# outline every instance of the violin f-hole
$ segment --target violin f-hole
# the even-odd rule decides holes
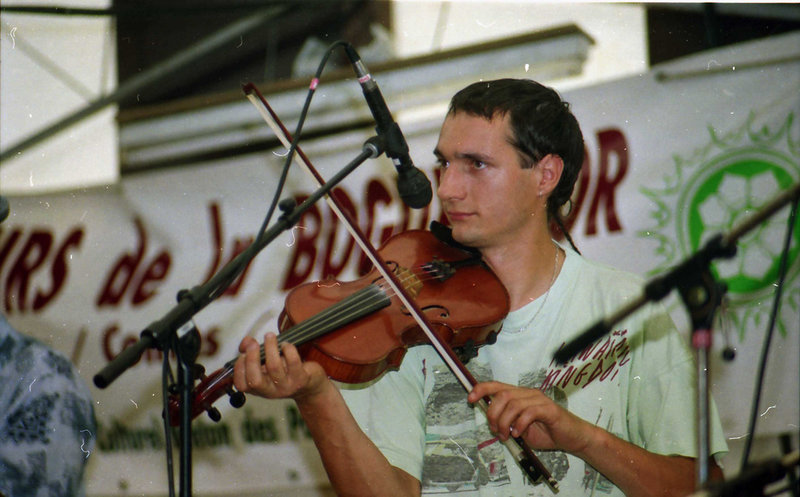
[[[421,306],[420,308],[423,312],[427,314],[434,313],[440,319],[446,319],[450,317],[450,311],[446,307],[439,305],[434,305]],[[411,316],[411,312],[403,305],[400,312],[407,316]]]

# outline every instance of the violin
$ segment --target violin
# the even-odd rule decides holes
[[[375,379],[389,369],[397,369],[408,347],[429,342],[426,336],[374,267],[368,274],[352,282],[340,282],[332,279],[302,284],[291,290],[285,300],[285,305],[279,317],[279,343],[287,342],[297,346],[302,359],[318,362],[332,379],[345,383],[362,383]],[[441,241],[431,231],[411,230],[392,237],[378,250],[385,262],[386,268],[398,277],[406,291],[412,295],[431,323],[439,339],[446,342],[466,360],[474,356],[481,345],[494,342],[509,308],[508,293],[496,275],[475,255]],[[218,370],[200,380],[192,395],[192,418],[206,411],[215,422],[221,416],[213,404],[226,393],[236,408],[244,404],[244,396],[233,387],[234,358]],[[169,398],[170,421],[177,426],[180,406],[177,395]]]

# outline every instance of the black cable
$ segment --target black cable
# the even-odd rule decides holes
[[[286,156],[277,191],[266,217],[259,231],[259,237],[261,237],[265,231],[277,205],[296,151],[312,98],[316,90],[317,85],[326,64],[335,49],[341,46],[349,45],[349,43],[342,41],[337,41],[329,46],[320,63],[315,74],[312,85],[310,85],[308,93],[299,117],[295,132],[293,135],[289,150]]]
[[[752,443],[755,436],[755,431],[766,368],[767,359],[780,303],[788,264],[789,248],[791,242],[799,199],[795,198],[790,213],[780,262],[777,286],[769,323],[764,342],[757,374],[757,378],[749,423],[747,432],[748,434],[740,469],[740,473],[746,469],[752,447]]]
[[[337,47],[350,45],[344,41],[337,41],[329,46],[318,67],[308,91],[288,152],[286,157],[275,193],[267,213],[252,246],[259,246],[258,242],[264,235],[280,200],[291,165],[294,157],[313,96],[322,73],[331,55]],[[246,266],[247,262],[243,262],[231,275],[231,276],[220,284],[210,296],[212,300],[220,296],[225,290],[243,271]]]

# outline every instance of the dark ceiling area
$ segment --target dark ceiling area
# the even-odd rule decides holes
[[[363,0],[309,1],[275,1],[235,0],[214,2],[190,0],[115,0],[114,5],[117,15],[119,83],[123,82],[184,52],[201,49],[202,40],[260,11],[268,13],[264,21],[242,29],[203,54],[198,63],[190,64],[172,76],[164,78],[119,103],[121,108],[159,103],[180,98],[233,90],[248,82],[269,82],[291,78],[294,61],[306,41],[313,38],[326,45],[342,39],[358,47],[371,42],[370,25],[376,23],[389,27],[389,2],[371,2]],[[337,52],[325,68],[332,68],[341,63]]]
[[[776,35],[800,29],[800,4],[783,3],[779,4],[725,4],[721,3],[671,4],[658,3],[647,7],[647,17],[649,64],[654,65],[694,53],[718,47]]]

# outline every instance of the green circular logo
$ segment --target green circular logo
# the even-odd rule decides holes
[[[797,182],[798,172],[791,159],[775,151],[756,148],[749,148],[729,151],[717,156],[700,167],[695,175],[688,180],[678,203],[679,215],[679,243],[689,253],[698,251],[712,235],[728,232],[751,215],[758,212],[784,190]],[[736,300],[750,300],[760,298],[770,293],[777,277],[787,224],[788,208],[784,208],[739,239],[737,243],[737,253],[732,259],[715,261],[711,268],[715,277],[724,281],[728,286],[729,295]],[[797,261],[800,248],[800,216],[795,223],[789,257],[789,264],[794,274],[798,271]]]

